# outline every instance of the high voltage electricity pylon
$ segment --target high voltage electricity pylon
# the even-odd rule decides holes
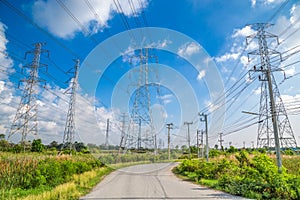
[[[139,66],[134,69],[134,75],[137,79],[134,84],[137,89],[135,90],[133,98],[133,103],[132,107],[130,111],[130,115],[129,130],[125,141],[126,147],[124,148],[133,147],[134,144],[138,150],[143,147],[148,148],[148,147],[153,148],[155,153],[157,148],[156,138],[156,134],[154,128],[152,118],[152,114],[150,108],[151,104],[150,100],[149,83],[149,68],[148,63],[150,59],[154,58],[157,64],[157,60],[156,56],[149,55],[149,48],[144,48],[139,51],[139,55],[132,57],[132,60],[137,60]]]
[[[73,145],[74,145],[75,129],[75,120],[74,122],[75,114],[75,110],[76,94],[76,90],[78,86],[78,73],[79,65],[80,61],[78,59],[74,61],[76,62],[74,69],[69,71],[69,73],[71,73],[74,75],[71,82],[71,87],[65,92],[68,94],[70,94],[70,98],[68,111],[66,121],[64,132],[62,149],[68,149],[70,150],[75,149]]]
[[[274,147],[278,146],[288,148],[297,146],[295,137],[292,129],[282,100],[279,91],[276,81],[272,73],[278,71],[284,71],[277,67],[272,66],[270,60],[270,55],[279,56],[281,60],[281,54],[278,52],[269,48],[268,45],[268,40],[272,39],[276,39],[278,44],[278,37],[272,34],[265,31],[265,29],[271,26],[271,24],[263,23],[258,23],[250,26],[258,32],[252,35],[247,37],[247,43],[249,39],[254,39],[258,40],[259,49],[253,51],[248,54],[251,55],[258,55],[260,59],[260,67],[255,67],[250,71],[262,73],[260,74],[259,79],[261,82],[261,95],[260,100],[259,119],[260,122],[258,128],[257,147]]]
[[[18,133],[21,134],[21,141],[22,145],[26,140],[28,134],[38,135],[38,122],[37,117],[38,107],[36,100],[36,96],[38,92],[38,88],[37,87],[39,82],[45,82],[45,80],[39,78],[38,72],[41,67],[46,67],[45,64],[40,63],[40,56],[42,53],[46,53],[49,55],[48,51],[42,49],[43,43],[36,43],[34,50],[26,52],[25,57],[26,58],[28,54],[33,54],[33,58],[31,63],[23,67],[22,72],[24,68],[29,69],[29,76],[19,81],[25,83],[25,87],[23,91],[24,91],[18,108],[9,133],[8,140],[13,135]]]

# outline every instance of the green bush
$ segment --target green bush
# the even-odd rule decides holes
[[[272,159],[265,154],[257,154],[251,158],[246,151],[242,151],[235,154],[235,158],[231,157],[219,159],[215,159],[210,162],[206,162],[203,160],[185,160],[176,168],[175,172],[186,176],[189,178],[203,183],[202,179],[207,180],[211,180],[212,179],[217,180],[217,184],[213,184],[216,188],[221,189],[229,193],[255,199],[288,199],[292,200],[296,199],[300,199],[300,175],[288,174],[286,169],[284,168],[282,173],[279,173],[276,165]]]

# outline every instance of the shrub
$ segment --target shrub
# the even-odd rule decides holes
[[[217,184],[212,185],[217,188],[233,194],[255,199],[300,199],[300,176],[297,174],[288,174],[286,169],[284,168],[282,173],[278,173],[278,169],[276,164],[270,157],[265,154],[257,154],[251,158],[246,151],[240,151],[242,152],[236,153],[234,157],[230,157],[219,159],[215,159],[210,162],[206,162],[203,160],[184,160],[173,172],[179,173],[188,177],[193,180],[196,180],[203,183],[202,179],[212,179],[217,180]],[[294,158],[294,163],[298,163],[298,160]]]

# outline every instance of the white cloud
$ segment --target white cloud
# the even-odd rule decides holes
[[[298,6],[294,4],[290,11],[291,16],[290,19],[291,24],[297,23],[295,22],[298,20],[300,16],[300,6]],[[299,28],[299,25],[298,26]]]
[[[259,6],[261,5],[266,6],[274,4],[275,5],[283,2],[285,0],[251,0],[251,5],[254,9],[255,6]]]
[[[14,71],[12,67],[13,65],[13,61],[8,55],[6,51],[7,48],[6,48],[8,41],[6,38],[5,33],[6,29],[6,25],[0,22],[0,48],[2,52],[0,54],[0,64],[1,68],[0,75],[0,79],[7,79],[8,77],[8,73],[12,73]]]
[[[148,46],[151,48],[164,48],[168,46],[170,44],[172,44],[172,41],[168,39],[164,39],[163,41],[159,41],[155,43],[154,41],[151,45]]]
[[[251,0],[251,6],[254,7],[255,7],[256,4],[256,0]]]
[[[232,37],[233,38],[240,37],[244,37],[244,38],[255,33],[255,31],[250,27],[252,26],[245,26],[244,28],[240,29],[235,29],[233,34]]]
[[[186,43],[180,47],[179,48],[177,52],[177,54],[178,54],[183,57],[189,57],[196,53],[198,53],[200,50],[200,46],[194,42],[190,42],[192,43]]]
[[[76,1],[68,0],[62,1],[65,6],[73,15],[77,19],[72,19],[72,18],[63,7],[64,6],[53,0],[38,0],[34,2],[32,9],[34,21],[41,26],[46,28],[54,35],[61,38],[73,38],[77,32],[82,32],[86,35],[97,33],[98,31],[102,31],[105,27],[108,27],[108,21],[112,18],[114,13],[123,12],[126,16],[130,17],[140,13],[144,8],[140,7],[142,6],[147,7],[149,1],[145,0],[132,0],[135,8],[135,13],[131,10],[130,5],[127,1],[120,1],[122,11],[117,9],[113,1],[114,0],[105,0],[101,1],[97,0],[90,0],[89,2],[93,9],[89,9],[89,6],[83,1]],[[94,14],[92,10],[96,11]]]
[[[293,96],[291,95],[281,95],[281,97],[284,103],[299,102],[300,102],[300,94],[298,94]]]
[[[137,59],[133,60],[135,58],[133,57],[135,54],[135,48],[132,46],[128,46],[128,47],[125,51],[120,54],[122,56],[122,60],[124,63],[131,62],[135,65],[136,63],[137,65],[138,61]]]
[[[215,58],[217,62],[227,62],[229,60],[235,60],[239,57],[239,53],[227,53],[219,57],[217,57]]]
[[[296,72],[295,67],[293,66],[289,69],[284,70],[286,76],[288,77],[289,76],[293,76]]]
[[[248,63],[248,57],[246,56],[241,56],[240,59],[241,64],[244,66],[246,66]]]
[[[201,70],[198,75],[197,78],[198,81],[202,80],[205,76],[206,75],[206,71],[205,70]]]
[[[0,100],[1,98],[0,111],[1,115],[0,116],[0,123],[2,126],[0,128],[1,133],[7,133],[7,131],[14,116],[16,109],[17,103],[19,99],[18,97],[13,96],[14,92],[13,84],[8,80],[10,73],[14,73],[13,65],[13,61],[9,56],[6,51],[8,42],[5,35],[6,27],[1,21],[0,24],[0,35],[1,33],[0,42],[0,48],[2,49],[2,53],[0,53],[0,63],[1,67],[0,76]]]
[[[206,101],[205,104],[208,109],[209,113],[211,113],[218,109],[220,106],[221,105],[216,105],[209,101]]]
[[[255,95],[260,95],[261,93],[261,88],[258,88],[253,91]]]

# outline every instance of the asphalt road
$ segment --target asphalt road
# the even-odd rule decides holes
[[[244,199],[243,198],[234,196],[194,184],[190,182],[181,180],[174,175],[171,170],[177,163],[155,163],[153,164],[147,164],[128,167],[115,171],[106,177],[94,188],[92,192],[85,196],[80,198],[81,200],[104,199],[108,200],[111,199],[165,199],[179,200],[186,199],[186,200],[193,199]]]

